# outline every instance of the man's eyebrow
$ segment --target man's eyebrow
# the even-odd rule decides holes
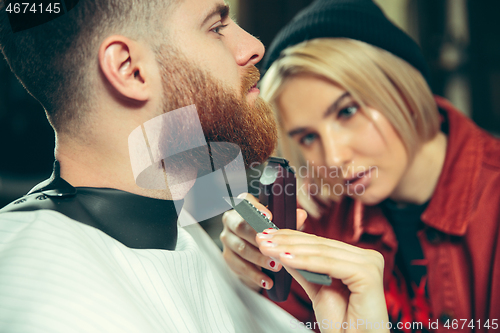
[[[202,26],[203,26],[213,17],[219,15],[223,19],[227,18],[229,16],[229,12],[230,10],[228,5],[224,4],[217,4],[206,16],[201,25]]]
[[[323,118],[327,118],[332,113],[336,112],[343,100],[351,96],[349,92],[345,92],[338,98],[328,107],[323,116]],[[290,131],[287,133],[289,137],[292,137],[300,134],[306,131],[308,129],[304,127],[300,127]]]

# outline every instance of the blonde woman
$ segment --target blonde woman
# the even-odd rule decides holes
[[[352,0],[316,1],[283,30],[271,47],[267,63],[272,63],[261,83],[262,96],[274,106],[280,129],[280,151],[298,171],[299,203],[310,214],[302,227],[304,232],[344,242],[359,248],[376,250],[383,255],[385,262],[383,281],[386,303],[393,331],[444,331],[450,329],[466,332],[483,332],[497,330],[500,318],[500,141],[480,129],[444,99],[433,96],[427,82],[427,69],[416,44],[388,21],[371,1]],[[259,267],[280,269],[282,265],[255,249],[254,233],[245,228],[236,228],[242,222],[237,214],[227,213],[224,218],[225,227],[222,236],[226,261],[247,284],[267,288],[273,284]],[[289,299],[280,305],[305,324],[315,322],[311,302],[298,283],[294,281]],[[342,258],[346,262],[359,260],[346,253]]]

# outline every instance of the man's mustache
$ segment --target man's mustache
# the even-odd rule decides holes
[[[244,96],[255,86],[256,86],[260,79],[260,73],[258,69],[253,65],[251,65],[243,77],[242,88],[242,95]]]

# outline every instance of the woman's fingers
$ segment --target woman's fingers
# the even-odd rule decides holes
[[[325,274],[340,280],[349,287],[356,282],[365,281],[365,285],[377,285],[382,282],[381,278],[383,267],[375,260],[368,260],[364,263],[359,263],[332,257],[304,255],[298,254],[293,254],[293,250],[289,250],[290,252],[280,252],[280,259],[283,265],[296,269],[301,269],[313,272]],[[352,292],[357,290],[349,288]]]
[[[255,240],[256,232],[236,211],[232,210],[225,213],[222,219],[224,228],[220,236],[221,241],[223,245],[223,257],[231,269],[248,285],[256,285],[268,289],[272,287],[273,283],[271,279],[261,271],[261,267],[274,271],[278,271],[283,267],[278,261],[264,255],[259,251]],[[271,218],[271,214],[264,206],[260,205],[254,197],[246,194],[245,198],[250,201],[259,209]]]
[[[265,256],[258,250],[255,238],[256,232],[234,211],[227,213],[225,220],[223,217],[224,224],[224,228],[220,235],[220,239],[224,246],[224,251],[230,251],[237,255],[239,260],[244,260],[259,266],[270,270],[279,271],[282,266],[277,261]]]
[[[253,288],[257,286],[260,288],[270,289],[273,285],[273,281],[265,274],[261,270],[258,266],[248,261],[244,260],[240,257],[234,252],[224,247],[223,256],[228,265],[249,287]],[[268,262],[270,261],[274,262],[275,268],[281,268],[281,266],[275,261],[269,258]],[[270,265],[268,269],[271,269]]]
[[[355,253],[366,255],[371,250],[366,250],[343,242],[325,238],[310,234],[304,233],[304,232],[286,229],[282,229],[278,231],[270,229],[264,231],[272,234],[275,241],[281,244],[304,244],[325,245],[331,247],[342,249]],[[377,251],[371,251],[375,253]]]
[[[318,273],[326,274],[341,281],[348,286],[353,285],[353,283],[363,281],[363,284],[370,285],[377,285],[381,283],[384,263],[383,258],[378,252],[371,250],[367,250],[349,246],[345,246],[347,244],[315,236],[282,230],[278,231],[270,231],[266,234],[260,234],[255,238],[259,244],[259,248],[262,253],[268,256],[279,257],[284,266],[296,269],[302,269]]]
[[[279,258],[283,265],[302,286],[312,301],[316,318],[320,323],[324,320],[335,323],[356,321],[360,319],[371,322],[387,322],[388,318],[383,285],[383,275],[384,261],[382,255],[376,251],[359,248],[340,242],[296,231],[267,229],[263,233],[256,236],[256,241],[259,245],[259,250],[265,255]],[[331,287],[307,282],[300,274],[297,269],[328,275],[333,278]]]
[[[297,209],[297,224],[296,229],[299,230],[303,230],[304,226],[305,227],[304,223],[307,217],[307,213],[305,210],[301,209]]]
[[[255,240],[256,231],[234,210],[230,210],[223,214],[222,221],[226,230],[226,227],[233,233],[243,239],[257,247]],[[257,201],[258,200],[251,195],[245,193],[237,197],[240,198],[244,198],[251,202],[251,203],[270,219],[272,220],[272,215],[268,209]]]
[[[258,248],[247,242],[236,235],[226,230],[222,232],[220,238],[224,246],[224,249],[223,253],[228,263],[232,269],[238,273],[244,273],[244,270],[237,269],[244,266],[238,265],[233,268],[233,266],[237,260],[242,262],[247,261],[255,265],[271,270],[278,271],[281,269],[281,265],[277,261],[262,254],[258,249]],[[230,263],[229,259],[233,259]]]
[[[334,258],[360,264],[367,264],[372,262],[372,254],[368,252],[364,253],[360,252],[360,253],[351,251],[346,249],[333,246],[329,246],[324,244],[304,243],[288,243],[282,252],[287,252],[298,255],[312,257]],[[269,240],[274,243],[262,244],[266,246],[272,247],[276,244],[286,245],[277,240],[271,239]],[[258,238],[267,236],[265,235],[257,235]],[[280,249],[274,249],[273,256],[275,251],[280,251]]]
[[[326,292],[324,286],[308,282],[298,271],[290,267],[284,267],[302,287],[310,299],[315,303],[323,303],[328,310],[328,317],[335,322],[341,322],[344,320],[345,314],[349,300],[350,290],[342,282],[341,280],[333,280],[331,285]],[[321,289],[323,292],[319,293]]]
[[[257,247],[255,240],[256,231],[234,210],[231,210],[224,213],[222,219],[224,227],[223,234],[226,230],[234,234]],[[221,238],[223,235],[221,233]]]

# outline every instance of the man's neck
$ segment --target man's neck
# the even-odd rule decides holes
[[[196,176],[188,177],[192,180],[173,186],[168,187],[164,190],[145,189],[138,186],[135,182],[127,152],[120,154],[117,152],[109,152],[108,156],[104,156],[100,154],[96,154],[94,150],[88,147],[73,145],[64,145],[58,144],[56,147],[56,159],[59,161],[61,169],[61,177],[73,186],[78,187],[111,188],[120,190],[139,195],[158,199],[169,200],[178,200],[184,198],[187,193],[194,184]]]

